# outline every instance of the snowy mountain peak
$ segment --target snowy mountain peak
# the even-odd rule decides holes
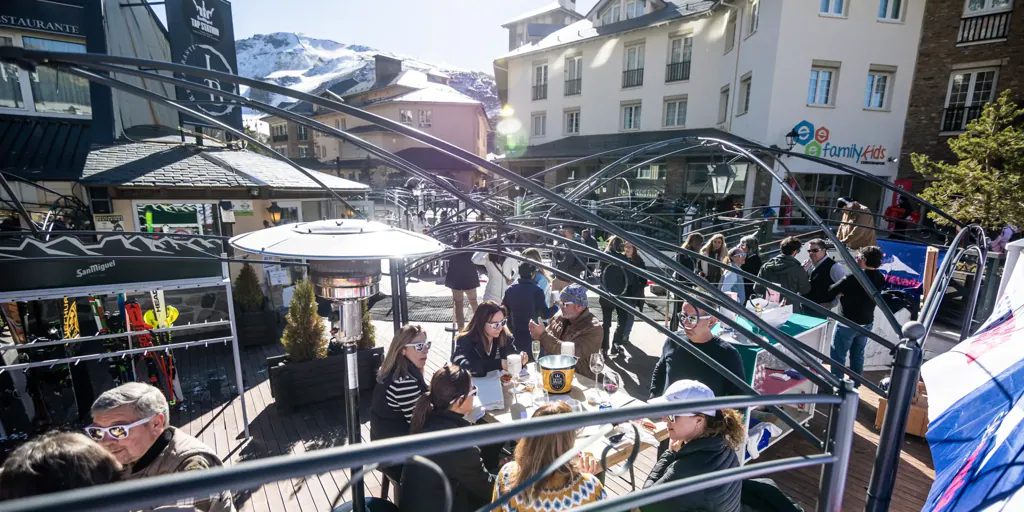
[[[450,77],[450,85],[457,90],[483,103],[488,117],[493,118],[500,109],[493,77],[485,73],[468,71],[430,64],[413,58],[377,50],[366,46],[340,43],[334,41],[309,37],[303,34],[279,32],[268,34],[257,34],[249,38],[236,41],[236,49],[239,75],[255,78],[308,93],[350,77],[362,81],[372,81],[374,74],[374,56],[380,54],[402,59],[404,67],[426,71],[438,70]],[[242,93],[255,99],[276,105],[289,99],[279,95],[250,90],[243,86]]]

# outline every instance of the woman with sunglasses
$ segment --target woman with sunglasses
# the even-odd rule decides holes
[[[466,329],[461,332],[457,340],[452,362],[469,371],[475,376],[483,376],[492,371],[505,369],[507,356],[514,348],[512,335],[507,326],[507,308],[492,301],[485,301],[478,306]],[[521,352],[523,362],[529,360],[528,353]]]
[[[469,372],[455,365],[446,365],[434,373],[430,382],[430,389],[417,400],[411,422],[411,433],[433,432],[466,427],[472,424],[463,417],[473,411],[473,400],[476,390]],[[494,476],[486,469],[479,448],[473,447],[451,452],[433,455],[427,457],[441,468],[451,487],[453,499],[451,512],[467,512],[475,510],[489,502],[494,483]],[[399,503],[401,512],[449,512],[443,510],[444,494],[443,484],[435,472],[420,464],[406,464],[403,469]]]
[[[730,265],[730,270],[726,270],[722,278],[721,290],[724,292],[731,292],[736,294],[736,299],[741,305],[746,303],[746,290],[744,278],[737,273],[732,269],[741,269],[746,260],[746,254],[742,247],[735,247],[729,250],[726,260],[726,263]]]
[[[422,372],[428,357],[431,344],[427,339],[426,331],[420,326],[411,324],[403,327],[394,337],[379,371],[371,402],[370,419],[370,440],[384,439],[405,435],[409,432],[413,409],[418,398],[428,389]],[[383,472],[397,482],[401,476],[401,466],[384,468]]]
[[[594,475],[600,472],[600,464],[590,453],[582,452],[576,459],[565,464],[516,495],[498,509],[503,512],[556,512],[564,509],[573,508],[604,499],[606,494],[600,479]],[[516,444],[513,461],[504,465],[498,474],[492,501],[508,493],[517,486],[539,474],[574,447],[578,432],[570,430],[557,433],[522,439]],[[540,406],[533,415],[534,418],[572,412],[570,406],[564,402],[559,401]]]
[[[680,414],[666,417],[670,442],[668,450],[661,454],[644,485],[645,489],[704,474],[739,467],[736,451],[743,443],[745,435],[742,417],[738,411],[731,409],[709,410]],[[641,512],[694,511],[713,510],[717,512],[739,512],[741,504],[741,481],[734,481],[692,493],[676,496],[661,502],[641,507]],[[696,380],[678,380],[668,387],[663,396],[653,399],[649,403],[684,402],[714,399],[715,395],[709,387]]]

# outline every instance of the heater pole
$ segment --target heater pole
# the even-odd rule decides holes
[[[357,347],[356,341],[361,335],[360,329],[361,323],[353,325],[351,320],[346,316],[351,316],[353,310],[358,311],[361,322],[361,305],[359,300],[333,301],[333,305],[338,315],[339,323],[337,332],[343,345],[344,355],[346,359],[346,381],[345,410],[347,426],[347,440],[349,445],[359,444],[360,440],[361,428],[359,414],[359,393]],[[352,503],[354,512],[365,512],[365,503],[363,482],[361,478],[356,482],[352,483]],[[350,468],[350,478],[355,478],[357,472],[363,468]]]

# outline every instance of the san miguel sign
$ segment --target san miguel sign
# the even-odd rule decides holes
[[[888,156],[886,148],[880,144],[841,143],[833,140],[831,132],[826,126],[816,126],[805,119],[793,127],[797,135],[796,142],[804,147],[804,153],[811,156],[836,160],[848,160],[855,164],[874,165],[885,165]]]
[[[182,64],[232,74],[238,73],[234,41],[231,4],[224,0],[166,0],[166,6],[172,61]],[[240,107],[227,103],[215,103],[225,97],[203,91],[196,91],[183,87],[176,87],[177,99],[197,103],[193,106],[205,114],[239,130],[243,129]],[[178,73],[179,78],[215,89],[233,93],[238,93],[235,83],[223,83],[219,80]],[[182,115],[182,122],[187,124],[210,125],[207,122]]]
[[[55,1],[11,0],[9,1],[0,1],[0,28],[5,27],[21,30],[42,32],[61,35],[83,37],[82,27],[83,7],[76,5],[72,5]]]

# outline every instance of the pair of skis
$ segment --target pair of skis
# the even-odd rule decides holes
[[[176,308],[166,306],[163,290],[156,290],[151,292],[154,309],[143,314],[140,304],[136,301],[127,302],[124,306],[127,324],[131,332],[140,332],[134,336],[141,347],[155,347],[153,335],[147,331],[156,328],[164,329],[171,326],[178,316]],[[150,383],[163,391],[169,402],[172,406],[184,398],[178,375],[174,367],[174,357],[169,353],[153,351],[145,353],[144,358]],[[169,332],[156,333],[161,346],[169,344],[171,337]]]

